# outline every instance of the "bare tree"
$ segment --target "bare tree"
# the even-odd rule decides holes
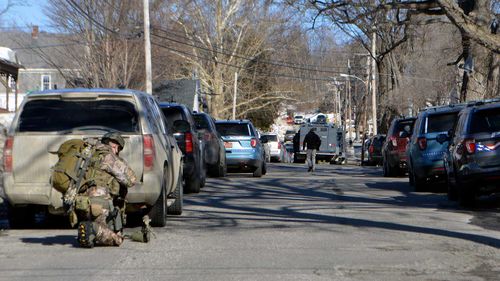
[[[262,68],[263,62],[269,60],[275,49],[269,42],[269,38],[278,30],[277,28],[285,19],[283,15],[273,7],[272,1],[256,1],[248,0],[226,1],[214,1],[196,0],[188,2],[180,1],[172,10],[173,18],[175,25],[168,28],[158,26],[153,30],[154,44],[167,48],[187,62],[185,76],[192,77],[194,72],[209,93],[209,106],[212,114],[218,118],[231,117],[234,88],[234,73],[238,72],[237,118],[246,117],[249,112],[261,108],[278,104],[289,97],[286,93],[273,89],[269,75],[270,70]]]
[[[43,49],[34,48],[47,62],[58,69],[63,68],[60,64],[61,59],[67,63],[71,62],[74,67],[74,72],[60,71],[66,77],[70,85],[75,84],[88,87],[115,87],[120,86],[134,88],[142,88],[142,68],[138,67],[143,61],[142,43],[138,37],[140,33],[135,28],[141,21],[142,14],[138,1],[128,0],[101,0],[97,1],[85,0],[49,0],[46,12],[60,33],[60,46],[58,47],[61,57],[56,59],[44,53]]]

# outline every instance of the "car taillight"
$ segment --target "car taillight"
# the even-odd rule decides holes
[[[257,145],[257,140],[254,138],[252,138],[250,143],[252,147],[256,147]]]
[[[281,143],[278,143],[278,149],[281,149]]]
[[[154,166],[154,159],[155,155],[154,146],[154,140],[152,136],[153,135],[144,135],[143,138],[143,154],[144,170],[152,170]]]
[[[417,139],[417,143],[420,149],[421,150],[425,150],[427,146],[427,139],[424,137],[420,137]]]
[[[184,135],[185,139],[185,152],[188,153],[192,153],[193,151],[193,138],[192,133],[188,132],[187,131]]]
[[[470,154],[474,154],[476,150],[476,146],[475,139],[465,139],[464,142],[464,146],[465,146],[468,153]]]
[[[393,147],[397,147],[397,138],[395,136],[391,136],[390,139],[391,142]]]
[[[4,172],[12,172],[12,168],[13,160],[12,156],[13,142],[13,137],[10,137],[6,139],[4,147],[3,156],[3,160]]]
[[[374,148],[373,145],[370,145],[368,151],[370,152],[368,153],[373,153],[374,152]]]

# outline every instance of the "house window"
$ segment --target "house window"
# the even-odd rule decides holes
[[[8,85],[10,89],[15,89],[16,85],[16,83],[15,79],[11,76],[9,76],[9,81]]]
[[[42,75],[41,80],[41,88],[42,90],[46,90],[51,89],[51,76],[49,75]]]

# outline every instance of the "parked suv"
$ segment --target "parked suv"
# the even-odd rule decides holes
[[[203,144],[199,138],[195,120],[191,111],[183,104],[161,102],[160,105],[161,110],[166,118],[166,124],[168,128],[173,128],[175,121],[182,120],[188,123],[188,129],[184,132],[175,132],[174,135],[178,145],[183,152],[184,158],[183,176],[185,185],[184,190],[189,193],[199,193],[201,187],[205,186],[206,172],[203,156]]]
[[[64,215],[62,194],[50,185],[51,168],[58,161],[57,150],[62,143],[70,139],[99,138],[108,132],[118,131],[125,139],[126,145],[119,155],[125,159],[140,180],[135,187],[128,190],[127,201],[128,212],[149,207],[152,224],[163,227],[166,223],[167,209],[176,215],[182,213],[182,183],[179,177],[182,173],[182,153],[164,126],[163,117],[157,103],[152,96],[145,93],[128,90],[96,89],[66,89],[31,93],[26,96],[9,130],[4,149],[4,166],[3,183],[9,206],[8,219],[12,228],[27,226],[34,221],[34,214],[41,210],[58,215]]]
[[[407,147],[408,137],[413,129],[413,126],[416,119],[415,117],[411,117],[407,118],[397,118],[393,120],[390,126],[384,143],[382,148],[383,166],[383,173],[384,177],[395,176],[403,174],[406,172],[407,168],[406,145]]]
[[[364,149],[364,155],[365,159],[363,164],[370,165],[381,165],[383,161],[382,156],[382,147],[386,138],[386,135],[380,134],[376,134],[378,135],[373,136],[368,139],[367,139],[363,145],[362,149]]]
[[[447,141],[442,142],[438,141],[437,136],[447,132],[452,129],[459,112],[463,107],[463,105],[451,105],[447,106],[441,106],[428,108],[418,114],[417,118],[407,151],[409,166],[409,181],[416,191],[421,191],[424,187],[427,181],[436,181],[444,179],[444,172],[443,155],[448,145]]]
[[[221,134],[226,150],[226,158],[228,169],[235,169],[241,171],[247,171],[252,172],[254,177],[260,177],[266,173],[266,165],[264,148],[263,147],[258,134],[251,121],[247,120],[228,120],[226,121],[216,121],[216,125],[217,131]]]
[[[451,200],[459,199],[461,204],[465,206],[473,206],[477,195],[486,195],[500,191],[500,99],[493,102],[489,101],[472,103],[465,108],[459,113],[457,122],[453,129],[447,134],[438,135],[438,139],[442,141],[449,140],[450,143],[447,152],[444,156],[444,162],[448,185],[448,195]]]
[[[204,157],[205,163],[208,169],[209,175],[217,177],[223,177],[227,174],[226,158],[226,154],[224,144],[220,135],[216,130],[215,121],[211,116],[205,113],[198,113],[193,115],[199,135],[200,139],[202,139],[204,143]]]

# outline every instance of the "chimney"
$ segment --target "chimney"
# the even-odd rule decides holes
[[[32,39],[38,39],[39,30],[39,26],[35,25],[32,28],[32,35],[31,33]]]

